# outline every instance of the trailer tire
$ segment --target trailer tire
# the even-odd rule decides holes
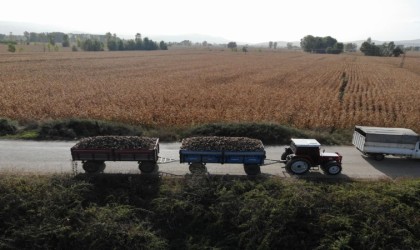
[[[259,165],[251,164],[253,165],[245,164],[244,165],[244,170],[247,175],[254,176],[260,174],[261,174],[261,169]]]
[[[380,154],[374,154],[373,156],[376,161],[380,161],[384,160],[385,156],[386,155]]]
[[[207,169],[204,164],[200,163],[191,163],[189,166],[189,171],[193,174],[203,174],[207,172]]]
[[[295,158],[297,159],[291,159],[286,165],[286,170],[291,173],[297,175],[302,175],[309,171],[310,167],[310,163],[308,160],[300,158]]]
[[[336,162],[328,162],[328,163],[321,167],[321,168],[324,172],[325,173],[329,175],[337,175],[342,172],[342,168],[340,164]]]
[[[145,173],[147,174],[152,173],[157,171],[157,164],[154,162],[149,161],[139,162],[139,168],[141,172],[141,173]]]
[[[84,161],[83,166],[82,166],[86,173],[92,174],[97,173],[103,172],[106,166],[107,165],[103,162],[105,161],[93,161],[89,160],[85,162]]]

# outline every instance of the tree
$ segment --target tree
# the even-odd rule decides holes
[[[14,44],[10,43],[8,45],[8,51],[14,53],[16,50],[16,48]]]
[[[395,48],[392,52],[392,54],[394,57],[398,57],[402,54],[404,54],[404,51],[399,47]]]
[[[53,34],[48,34],[47,38],[48,37],[49,44],[54,45],[55,45],[55,38]]]
[[[114,51],[118,50],[118,45],[116,40],[115,39],[111,39],[107,41],[107,46],[109,51]]]
[[[227,45],[227,47],[231,49],[232,50],[236,49],[237,47],[237,46],[236,42],[229,42]]]
[[[101,42],[97,40],[94,40],[88,39],[82,42],[81,43],[81,48],[85,51],[103,51],[104,44]]]
[[[162,50],[168,50],[168,48],[167,44],[163,41],[162,40],[159,44],[159,48]]]
[[[301,39],[300,45],[305,52],[320,53],[327,53],[338,54],[342,52],[343,50],[344,45],[342,43],[338,43],[336,39],[329,36],[325,37],[315,37],[311,35],[308,35]]]
[[[356,52],[357,48],[357,44],[355,43],[346,43],[344,46],[344,51],[349,52]]]
[[[380,56],[380,48],[373,43],[371,43],[370,37],[367,41],[363,42],[360,48],[360,51],[365,54],[363,55],[370,56]]]
[[[136,33],[135,38],[136,41],[141,41],[142,39],[141,34],[140,33]]]
[[[30,33],[26,31],[24,32],[24,36],[26,40],[26,44],[29,45],[30,43]]]
[[[286,44],[287,48],[288,49],[292,49],[293,47],[293,43],[289,42]]]
[[[203,47],[207,47],[208,45],[207,41],[203,41],[202,44]]]
[[[62,46],[65,47],[69,47],[70,46],[69,37],[66,33],[63,37],[63,39]]]
[[[276,42],[274,42],[273,47],[274,49],[278,49],[277,48],[278,43]]]
[[[271,49],[273,46],[273,42],[271,41],[269,41],[269,48]]]
[[[384,43],[383,44],[379,46],[372,42],[371,38],[369,38],[364,42],[363,42],[360,48],[360,51],[365,54],[363,55],[370,56],[398,56],[403,52],[401,49],[397,50],[394,42]]]

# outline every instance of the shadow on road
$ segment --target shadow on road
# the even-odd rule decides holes
[[[378,161],[370,157],[362,156],[363,159],[370,165],[387,176],[393,179],[398,178],[420,178],[420,159],[413,159],[401,158],[389,156],[385,157],[385,159],[381,161]]]

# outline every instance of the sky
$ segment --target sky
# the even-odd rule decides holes
[[[342,42],[364,40],[370,36],[373,40],[392,41],[420,39],[420,0],[354,0],[350,1],[328,0],[276,0],[156,0],[124,0],[120,1],[78,0],[67,1],[47,0],[20,0],[18,1],[2,1],[0,8],[0,21],[33,23],[52,26],[63,32],[83,32],[96,34],[115,33],[119,36],[133,35],[140,32],[144,36],[163,35],[200,34],[224,38],[231,41],[254,43],[270,41],[298,41],[306,35],[323,36],[331,36]]]

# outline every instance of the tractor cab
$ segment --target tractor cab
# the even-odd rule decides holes
[[[294,174],[303,174],[307,172],[312,167],[320,166],[321,169],[326,173],[331,175],[335,175],[341,172],[341,168],[342,156],[338,153],[331,153],[321,152],[320,148],[321,144],[317,140],[313,139],[292,139],[290,147],[286,148],[281,158],[286,164],[286,169],[290,172]]]

